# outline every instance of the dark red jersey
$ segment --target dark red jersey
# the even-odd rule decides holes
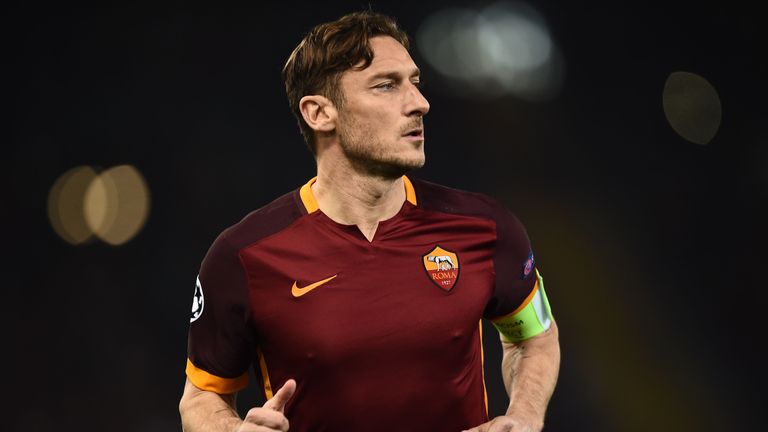
[[[201,266],[189,334],[187,376],[198,388],[228,394],[246,387],[248,367],[253,366],[268,399],[290,377],[297,381],[297,390],[285,409],[293,431],[459,431],[488,421],[483,369],[481,318],[496,319],[518,310],[535,289],[536,277],[532,277],[531,246],[523,226],[511,212],[489,197],[404,177],[407,198],[397,215],[380,223],[370,243],[356,226],[336,223],[319,210],[309,183],[245,217],[242,221],[224,231],[211,246]]]

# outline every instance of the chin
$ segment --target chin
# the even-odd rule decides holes
[[[424,157],[419,157],[421,158],[416,158],[400,160],[392,163],[393,169],[398,171],[399,173],[398,177],[415,170],[423,167],[425,162]]]
[[[385,178],[396,179],[414,170],[421,168],[424,164],[425,161],[423,156],[419,157],[407,158],[400,158],[388,160],[371,161],[367,164],[366,169],[370,174]]]
[[[425,162],[423,141],[418,145],[411,144],[406,147],[400,147],[401,143],[391,143],[387,145],[378,145],[374,151],[368,146],[355,146],[343,145],[342,148],[355,169],[362,173],[384,178],[396,179],[409,172],[422,167]]]

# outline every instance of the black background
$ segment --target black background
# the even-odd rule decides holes
[[[543,15],[565,60],[565,78],[561,94],[548,102],[527,102],[510,97],[484,101],[455,96],[416,51],[412,53],[427,82],[424,92],[433,107],[427,118],[427,165],[413,176],[495,196],[515,211],[527,227],[561,332],[562,370],[547,416],[547,431],[758,430],[764,382],[762,325],[768,185],[768,134],[766,130],[766,26],[756,8],[737,3],[583,2],[552,1],[532,3]],[[256,6],[192,8],[183,4],[100,8],[35,4],[5,8],[3,22],[7,115],[4,181],[11,195],[2,207],[6,219],[4,324],[5,390],[11,409],[4,428],[15,431],[82,430],[145,431],[180,430],[177,405],[183,386],[188,316],[199,262],[218,233],[250,211],[303,184],[315,171],[286,103],[279,71],[286,57],[310,26],[368,6],[364,2],[316,3],[286,2]],[[151,192],[152,208],[146,226],[131,242],[116,248],[97,241],[73,247],[59,238],[48,223],[46,205],[49,189],[61,174],[79,164],[105,168],[130,163],[144,173]],[[724,111],[716,137],[706,146],[690,143],[672,131],[663,113],[661,95],[668,74],[683,70],[704,76],[717,89]],[[394,15],[412,36],[428,15],[444,6],[480,7],[486,3],[428,1],[372,4],[375,10]],[[485,326],[487,378],[492,415],[502,413],[507,402],[501,382],[495,330]],[[240,396],[240,412],[261,401],[253,387]]]

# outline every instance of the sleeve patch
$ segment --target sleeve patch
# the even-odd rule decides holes
[[[549,304],[544,288],[543,279],[536,269],[537,280],[532,293],[520,307],[512,313],[496,319],[492,320],[492,322],[506,342],[518,342],[527,339],[545,331],[550,328],[552,320],[551,310]]]
[[[198,275],[196,282],[196,285],[193,297],[193,300],[190,318],[190,323],[195,321],[202,315],[204,308],[204,297],[200,280]]]
[[[533,252],[531,251],[524,265],[522,275],[522,279],[528,279],[528,278],[532,271],[535,267],[535,262]]]

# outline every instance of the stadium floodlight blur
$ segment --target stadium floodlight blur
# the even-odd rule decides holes
[[[510,95],[520,99],[532,101],[543,101],[552,99],[559,93],[563,79],[564,63],[561,55],[550,34],[542,15],[527,3],[501,1],[479,10],[466,8],[448,8],[437,11],[425,20],[416,33],[417,48],[429,65],[452,83],[448,88],[466,97],[493,98]]]
[[[68,243],[75,245],[84,244],[94,235],[85,218],[83,210],[85,205],[85,191],[97,176],[95,170],[87,166],[79,166],[71,169],[62,174],[54,183],[48,195],[48,217],[55,232]]]
[[[124,244],[133,238],[143,227],[148,217],[150,200],[147,184],[138,170],[130,165],[119,165],[98,174],[93,168],[85,166],[76,167],[64,173],[54,184],[49,194],[48,205],[49,218],[54,231],[67,242],[74,245],[84,244],[95,236],[108,244],[115,245]]]
[[[665,83],[662,100],[665,115],[672,129],[682,137],[691,142],[702,145],[708,144],[715,136],[721,123],[722,109],[718,93],[709,81],[697,74],[681,71],[670,73]]]

